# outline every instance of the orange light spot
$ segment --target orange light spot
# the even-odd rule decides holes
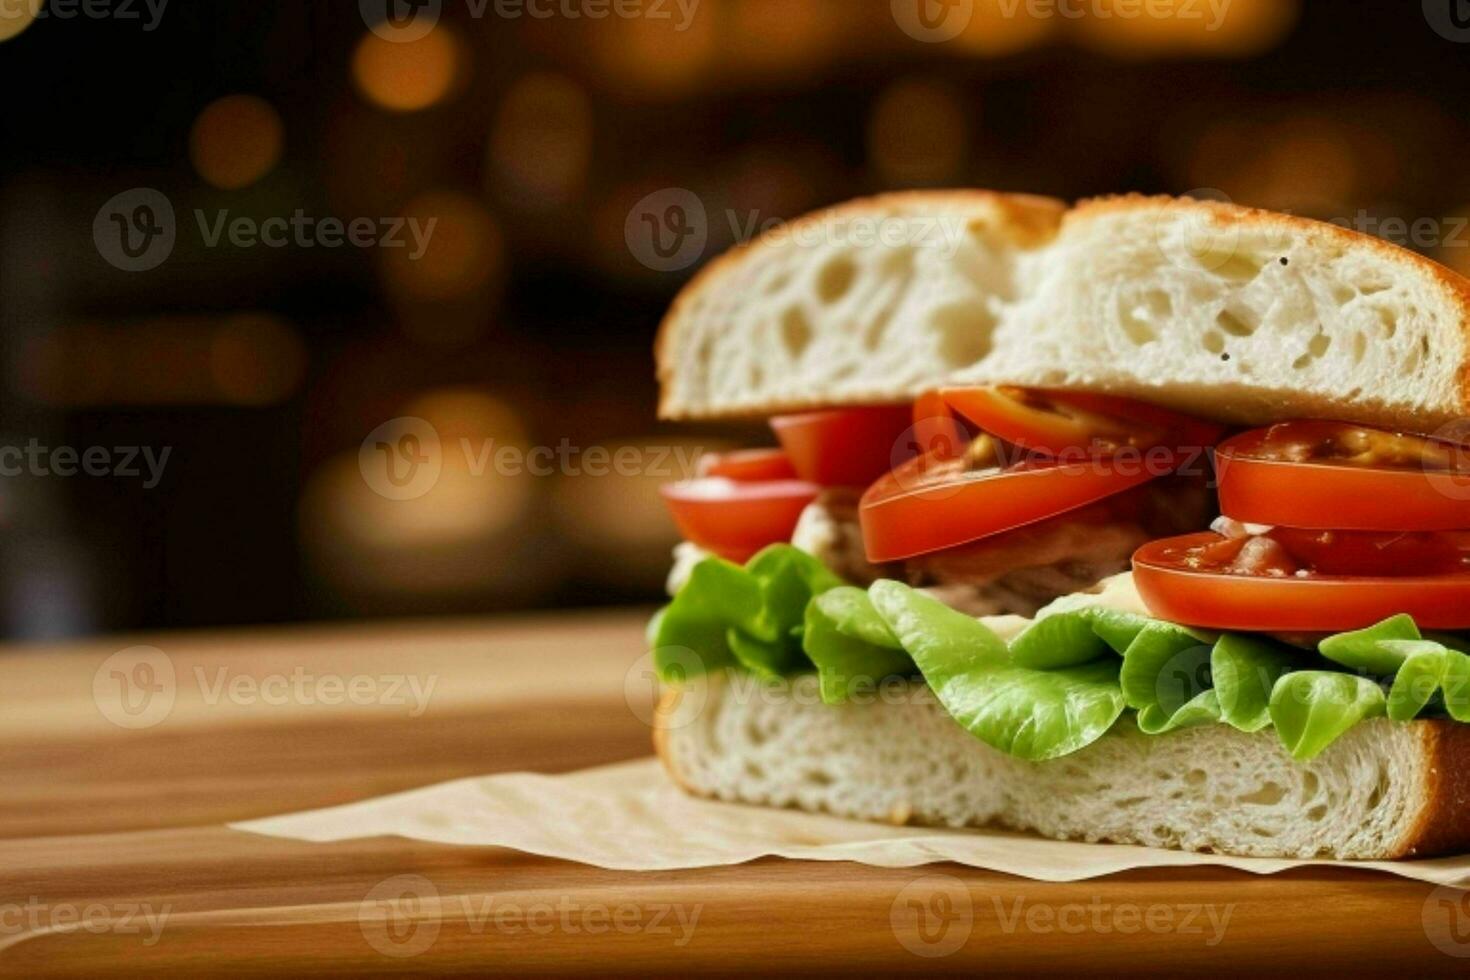
[[[232,95],[218,99],[206,106],[195,120],[190,135],[190,155],[195,169],[205,181],[218,188],[229,190],[240,189],[258,181],[274,168],[282,156],[284,140],[284,127],[276,109],[263,99],[252,95]]]
[[[417,40],[397,42],[388,40],[373,33],[366,33],[359,42],[352,60],[353,78],[360,92],[367,100],[390,111],[407,112],[422,110],[443,100],[454,86],[461,73],[461,49],[453,35],[440,26]]]

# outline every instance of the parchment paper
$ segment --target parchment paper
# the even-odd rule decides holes
[[[945,861],[1047,881],[1075,881],[1135,868],[1219,865],[1264,875],[1307,864],[1375,870],[1432,883],[1470,887],[1470,855],[1406,862],[1345,862],[1240,858],[1118,845],[1060,842],[1004,831],[965,831],[886,826],[805,813],[707,801],[689,797],[668,781],[657,759],[649,758],[557,776],[521,773],[463,779],[347,805],[238,823],[233,828],[258,834],[317,842],[389,835],[444,844],[500,847],[610,869],[633,871],[685,869],[737,864],[766,856],[825,861],[849,861],[884,867],[909,867]]]

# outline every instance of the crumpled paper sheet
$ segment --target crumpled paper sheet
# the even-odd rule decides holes
[[[1242,858],[1120,845],[1054,841],[1012,832],[895,827],[788,810],[762,808],[691,798],[671,783],[656,759],[650,758],[554,776],[517,773],[462,779],[347,805],[236,823],[232,828],[269,836],[320,842],[389,835],[434,843],[498,847],[615,870],[650,871],[734,865],[770,855],[799,860],[848,861],[883,867],[910,867],[946,861],[1046,881],[1075,881],[1136,868],[1216,865],[1264,875],[1307,864],[1370,869],[1437,884],[1470,887],[1470,855],[1402,862],[1351,862]]]

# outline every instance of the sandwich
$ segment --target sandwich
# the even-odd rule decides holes
[[[937,828],[1003,827],[1058,838],[1280,858],[1401,859],[1464,851],[1470,842],[1470,455],[1470,282],[1421,256],[1335,225],[1215,202],[1129,196],[1080,203],[974,190],[881,195],[810,216],[714,261],[677,296],[655,348],[664,419],[770,419],[775,445],[705,458],[699,477],[663,489],[681,534],[667,604],[649,624],[649,645],[663,685],[654,742],[671,778],[692,795]]]

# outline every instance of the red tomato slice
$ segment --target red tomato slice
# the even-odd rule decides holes
[[[1293,559],[1312,572],[1325,575],[1378,576],[1432,575],[1470,572],[1470,532],[1387,532],[1316,530],[1276,527],[1265,535],[1280,544]]]
[[[1054,456],[1082,451],[1101,456],[1112,455],[1123,449],[1143,450],[1158,446],[1174,448],[1209,448],[1220,440],[1224,427],[1131,399],[1081,392],[1058,392],[1007,386],[942,389],[941,397],[955,411],[985,431],[1017,446]]]
[[[1270,539],[1229,539],[1210,532],[1148,542],[1133,555],[1134,581],[1146,606],[1154,616],[1180,624],[1211,629],[1274,632],[1335,632],[1366,627],[1396,614],[1409,613],[1422,629],[1458,629],[1470,626],[1470,574],[1383,576],[1322,575],[1291,567],[1292,561],[1272,553],[1270,541],[1255,559],[1244,554],[1251,542]]]
[[[934,454],[944,457],[958,456],[971,440],[963,425],[943,399],[939,392],[929,392],[922,395],[915,401],[912,414],[913,420],[912,432],[916,456]]]
[[[898,464],[912,457],[917,449],[910,443],[911,407],[904,405],[833,410],[773,417],[770,424],[801,479],[824,486],[865,487]]]
[[[766,545],[789,541],[802,511],[820,494],[820,487],[801,481],[789,480],[743,483],[720,477],[709,477],[665,485],[660,489],[684,538],[731,561],[744,562]]]
[[[1010,464],[999,458],[994,440],[982,435],[960,458],[931,453],[907,463],[877,481],[864,495],[859,508],[867,558],[873,562],[893,561],[957,546],[1066,512],[1147,482],[1162,473],[1142,460],[1063,462],[1033,456]]]
[[[796,480],[798,475],[784,450],[772,448],[740,450],[718,454],[707,454],[699,459],[699,472],[701,476],[726,478],[739,482],[751,482],[777,480]]]
[[[1216,457],[1222,513],[1241,522],[1313,529],[1392,531],[1432,531],[1470,528],[1470,448],[1423,437],[1334,422],[1304,421],[1284,423],[1238,435],[1219,446]]]

